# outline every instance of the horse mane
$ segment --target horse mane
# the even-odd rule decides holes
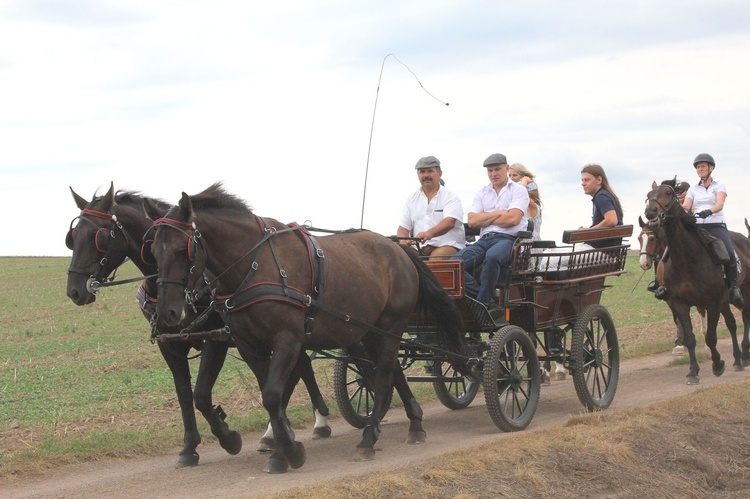
[[[223,187],[222,182],[216,182],[204,191],[196,195],[190,197],[194,210],[198,211],[207,210],[231,210],[240,212],[247,215],[252,215],[252,208],[247,205],[244,201],[235,195],[227,192]]]
[[[146,197],[139,191],[116,191],[114,199],[115,205],[128,206],[140,211],[142,210],[143,201]],[[169,209],[172,205],[160,199],[154,198],[148,198],[157,203],[159,208],[165,210]]]

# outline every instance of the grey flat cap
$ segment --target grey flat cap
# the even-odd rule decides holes
[[[436,157],[432,156],[425,156],[427,157],[420,158],[416,164],[414,169],[439,168],[440,166],[440,161]]]
[[[507,160],[505,154],[496,153],[491,155],[484,161],[483,166],[485,167],[493,165],[507,164]]]

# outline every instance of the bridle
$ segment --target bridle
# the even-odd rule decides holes
[[[667,184],[662,184],[651,192],[655,193],[663,187],[669,188],[671,192],[671,199],[664,206],[658,199],[656,194],[650,195],[647,198],[647,202],[656,204],[659,208],[657,211],[655,222],[657,227],[669,216],[676,216],[668,214],[675,204],[675,203],[679,203],[675,190],[673,187]],[[652,218],[648,221],[651,222]]]
[[[92,273],[85,269],[70,266],[67,272],[89,276],[86,285],[87,292],[97,295],[101,287],[105,287],[114,280],[118,266],[113,269],[111,277],[105,272],[107,263],[115,245],[118,230],[124,238],[127,244],[131,244],[131,239],[127,232],[119,221],[114,213],[105,212],[84,208],[79,215],[71,221],[69,230],[66,236],[66,245],[71,251],[74,247],[73,231],[75,222],[79,220],[88,223],[97,228],[94,241],[97,251],[104,254],[98,262],[96,270]],[[88,216],[109,221],[109,228],[100,227],[90,219],[86,218]],[[132,280],[118,282],[120,283],[131,282]]]
[[[176,230],[186,236],[187,240],[187,254],[189,263],[193,263],[195,259],[195,252],[199,246],[204,254],[204,261],[207,256],[200,231],[197,228],[195,222],[188,223],[165,217],[161,217],[154,221],[151,226],[144,235],[144,241],[150,231],[160,227],[168,227]],[[191,265],[187,273],[183,279],[179,279],[162,277],[158,277],[156,281],[157,286],[166,285],[168,284],[173,285],[183,286],[186,303],[197,313],[195,304],[200,297],[189,288],[190,276],[195,274],[196,265]],[[203,277],[207,285],[209,284],[205,276]]]

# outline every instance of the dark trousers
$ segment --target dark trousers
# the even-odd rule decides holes
[[[455,259],[462,259],[464,263],[466,283],[466,291],[468,295],[475,298],[480,302],[486,305],[494,303],[494,289],[499,282],[504,282],[508,279],[510,272],[509,268],[515,237],[510,235],[495,233],[491,233],[482,237],[477,241],[461,250],[450,258]],[[474,278],[473,274],[478,265],[482,265],[481,279],[479,284]]]

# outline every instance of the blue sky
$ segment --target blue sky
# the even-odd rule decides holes
[[[674,177],[696,181],[691,159],[700,152],[710,152],[718,163],[715,177],[729,185],[726,213],[730,229],[744,232],[743,218],[750,216],[747,188],[750,173],[750,3],[738,1],[612,1],[608,2],[382,1],[250,2],[228,1],[106,1],[0,0],[0,209],[7,235],[0,244],[0,255],[70,255],[63,242],[70,220],[78,214],[67,186],[87,198],[113,184],[176,203],[182,191],[194,194],[219,180],[254,207],[259,215],[335,229],[359,227],[378,76],[384,62],[369,158],[364,226],[387,235],[395,233],[402,202],[418,185],[413,167],[420,156],[435,155],[442,161],[447,186],[461,196],[466,211],[475,192],[487,181],[481,161],[498,151],[536,173],[544,204],[542,237],[559,241],[563,230],[589,224],[591,204],[580,188],[580,167],[593,161],[602,164],[624,205],[626,222],[637,225],[651,181]]]

